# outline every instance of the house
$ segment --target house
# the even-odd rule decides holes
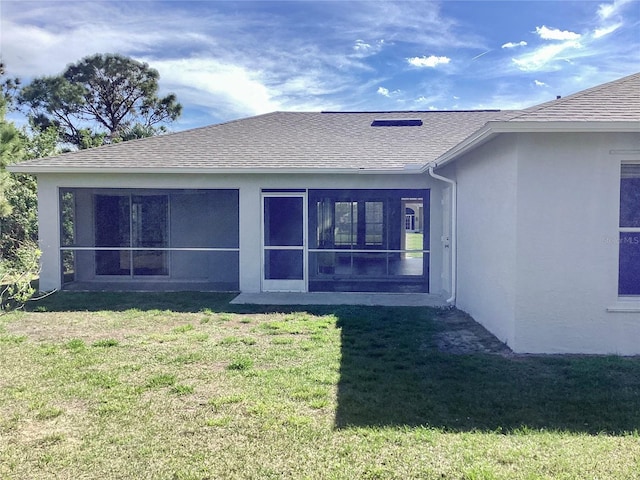
[[[384,292],[437,294],[468,313],[517,352],[640,354],[640,74],[636,74],[521,111],[481,111],[272,113],[213,126],[24,162],[11,170],[37,175],[42,263],[42,290],[83,288],[231,290],[245,292]]]

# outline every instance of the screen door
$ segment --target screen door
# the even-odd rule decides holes
[[[263,194],[263,225],[262,290],[268,292],[306,292],[306,241],[305,227],[306,221],[305,195],[300,193]]]

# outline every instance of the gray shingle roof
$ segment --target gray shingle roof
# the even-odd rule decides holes
[[[359,169],[396,170],[412,165],[423,165],[436,160],[492,121],[518,125],[522,122],[619,122],[640,122],[640,72],[569,96],[520,111],[362,112],[327,112],[323,113],[277,112],[171,134],[63,154],[58,156],[24,162],[12,167],[13,171],[40,171],[147,170],[151,171],[196,170],[221,170],[244,171],[268,170]],[[421,126],[370,126],[375,119],[420,119]]]
[[[94,168],[125,169],[129,168],[170,169],[174,168],[251,170],[262,169],[398,169],[410,164],[424,164],[433,160],[491,120],[504,119],[513,114],[497,111],[452,112],[320,113],[277,112],[211,126],[155,137],[99,147],[26,162],[18,167],[87,169]],[[421,119],[423,124],[419,126],[387,127],[371,127],[373,119]]]
[[[515,122],[528,121],[634,121],[640,122],[640,72],[632,75],[607,83],[555,100],[523,110],[521,114],[517,115],[509,121]]]

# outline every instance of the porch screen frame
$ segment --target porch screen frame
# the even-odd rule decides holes
[[[96,267],[95,262],[93,268],[95,281],[117,281],[173,280],[171,256],[172,252],[199,252],[240,253],[239,220],[238,216],[236,232],[230,235],[236,237],[230,242],[233,246],[212,247],[208,246],[172,246],[171,233],[172,228],[171,217],[171,198],[175,195],[196,193],[221,192],[235,192],[236,196],[235,203],[239,214],[239,189],[208,189],[126,188],[58,187],[60,255],[61,263],[60,274],[63,285],[74,282],[78,279],[66,280],[65,275],[65,261],[73,269],[72,276],[75,277],[78,268],[76,254],[81,252],[122,251],[130,252],[131,258],[135,252],[166,252],[167,275],[135,275],[132,267],[127,275],[101,275],[96,273]],[[83,191],[92,197],[91,212],[95,230],[95,197],[99,195],[118,196],[166,196],[166,228],[167,242],[165,247],[143,247],[131,245],[132,238],[129,239],[129,246],[97,246],[94,230],[92,242],[77,242],[78,234],[76,196],[79,191]],[[65,221],[65,215],[70,215],[70,226]],[[192,280],[187,279],[182,281],[203,281],[197,278]],[[130,214],[129,222],[131,222],[131,205],[129,205]],[[129,232],[131,237],[131,225]],[[230,283],[236,283],[238,279]]]
[[[410,286],[423,286],[423,292],[429,292],[430,242],[429,234],[430,226],[429,215],[430,189],[309,189],[308,197],[309,207],[309,289],[314,291],[319,284],[332,282],[345,284],[354,284],[354,291],[366,291],[379,292],[385,289],[357,290],[355,284],[375,283],[380,286],[387,284],[392,292],[395,287]],[[423,215],[422,223],[423,237],[422,249],[400,247],[404,241],[401,237],[406,234],[403,201],[421,199]],[[350,204],[352,209],[351,215],[353,236],[350,242],[332,240],[332,233],[337,230],[338,221],[335,219],[337,203]],[[422,267],[420,275],[393,273],[390,265],[394,257],[405,259],[417,254],[422,256]],[[382,242],[371,241],[372,233],[367,224],[367,204],[382,203]],[[356,274],[354,266],[354,258],[377,257],[385,258],[386,266],[383,274]],[[350,255],[351,261],[350,274],[338,273],[329,269],[325,263],[337,263],[336,257]],[[397,203],[397,226],[392,220],[391,202]],[[379,225],[379,221],[372,224]]]

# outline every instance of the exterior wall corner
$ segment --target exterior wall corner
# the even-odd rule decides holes
[[[48,180],[47,176],[38,175],[38,195],[39,245],[42,254],[40,263],[41,267],[39,285],[40,291],[45,291],[60,290],[62,285],[60,253],[59,216],[59,208],[58,189],[56,183]]]

